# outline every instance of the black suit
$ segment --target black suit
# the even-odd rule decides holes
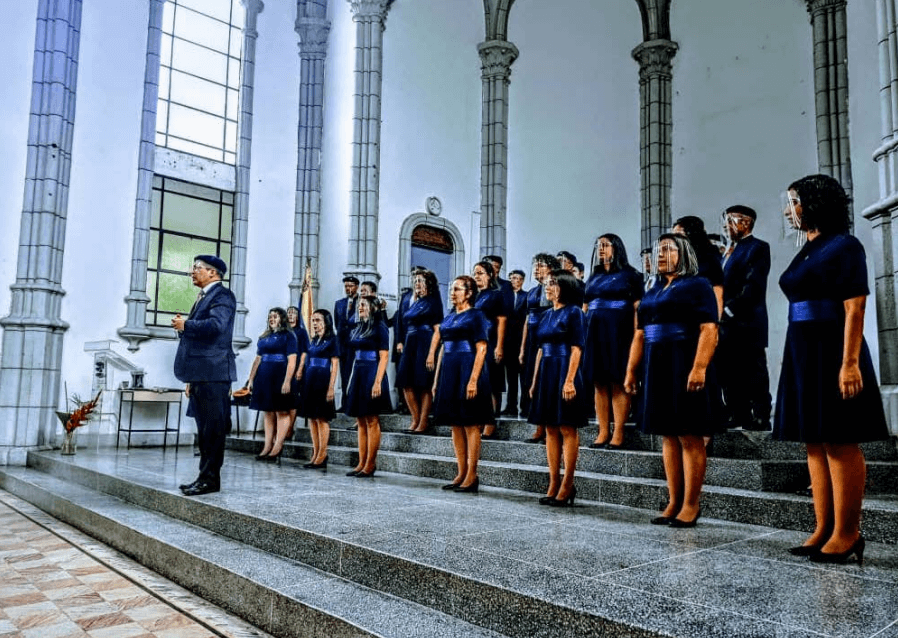
[[[234,294],[219,282],[198,300],[184,324],[184,329],[181,333],[174,364],[174,373],[177,379],[190,385],[190,410],[197,424],[197,439],[200,452],[199,481],[216,487],[220,486],[220,469],[223,463],[225,440],[230,421],[230,386],[236,379],[235,357],[232,346],[236,302]]]
[[[519,360],[519,356],[523,335],[523,330],[527,315],[527,307],[526,302],[527,292],[522,290],[512,294],[512,309],[507,318],[505,337],[505,365],[507,381],[507,390],[506,409],[518,411],[519,391],[519,384],[521,380],[521,366]],[[523,388],[522,393],[529,391],[529,388]]]
[[[723,265],[724,310],[720,324],[720,338],[715,361],[719,371],[731,427],[741,426],[750,429],[769,429],[771,399],[765,349],[768,344],[768,318],[766,304],[767,281],[771,263],[769,244],[750,235],[738,241]]]
[[[358,296],[340,298],[335,304],[334,311],[334,326],[340,347],[340,372],[342,399],[345,400],[354,359],[354,355],[349,346],[350,336],[357,323],[357,314]],[[341,400],[341,410],[343,405]]]

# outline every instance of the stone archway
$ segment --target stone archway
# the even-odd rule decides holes
[[[412,238],[415,230],[421,227],[429,227],[447,233],[452,243],[452,251],[450,255],[450,280],[457,276],[466,273],[464,240],[457,227],[450,221],[438,216],[422,212],[410,215],[403,221],[399,233],[399,248],[397,282],[398,291],[408,285],[408,274],[412,265]]]

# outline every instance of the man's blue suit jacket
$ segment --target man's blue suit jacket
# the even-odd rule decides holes
[[[233,382],[237,380],[235,360],[232,344],[236,305],[234,293],[221,284],[217,284],[201,299],[197,302],[185,323],[174,362],[174,374],[178,380],[186,383],[197,382]]]
[[[768,316],[766,302],[767,283],[771,264],[770,248],[768,243],[751,235],[737,242],[733,252],[723,265],[724,279],[724,313],[722,325],[739,329],[742,337],[754,340],[755,345],[766,347],[768,343]]]

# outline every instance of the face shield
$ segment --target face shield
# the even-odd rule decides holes
[[[782,234],[784,239],[793,239],[797,248],[802,246],[806,237],[801,231],[801,203],[797,194],[793,191],[782,192],[780,197],[781,203],[783,229]]]
[[[660,242],[657,242],[653,248],[652,259],[652,273],[655,275],[663,275],[674,274],[678,271],[680,258],[679,249],[676,243],[668,238]]]

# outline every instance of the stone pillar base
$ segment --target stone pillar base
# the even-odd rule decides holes
[[[898,436],[898,385],[890,384],[892,385],[883,384],[880,388],[881,393],[890,434],[893,436]]]
[[[27,461],[27,454],[29,450],[49,449],[36,446],[29,447],[21,446],[0,446],[0,466],[25,466]]]

